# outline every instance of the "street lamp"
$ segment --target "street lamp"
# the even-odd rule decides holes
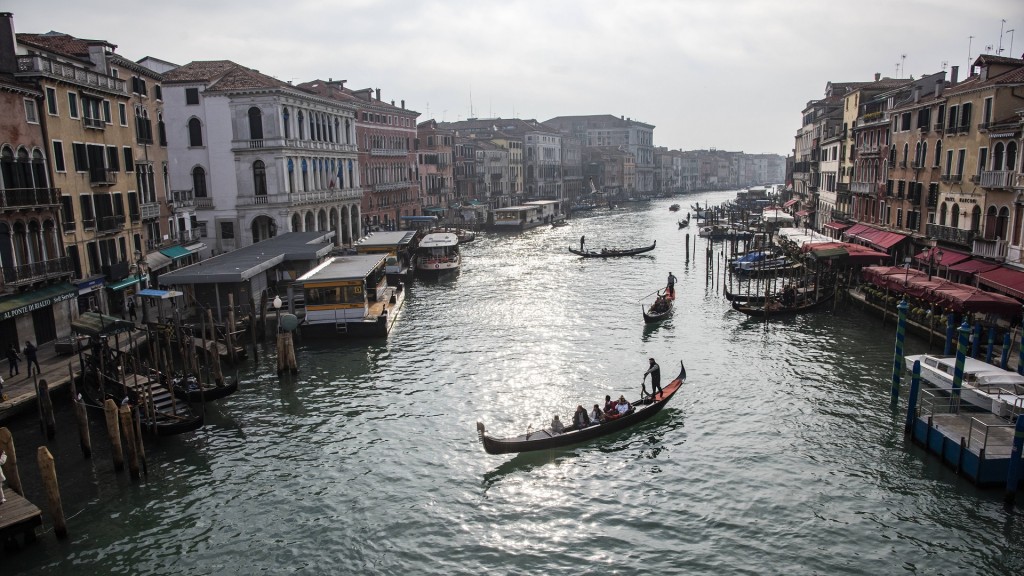
[[[272,303],[275,310],[275,319],[278,333],[282,332],[280,322],[280,309],[283,303],[279,295],[276,295]]]
[[[906,267],[905,276],[905,284],[904,282],[905,289],[908,285],[909,279],[909,272],[912,258],[908,256],[904,258],[905,269]]]

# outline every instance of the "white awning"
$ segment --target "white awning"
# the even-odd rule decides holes
[[[205,244],[200,242],[186,246],[185,248],[191,252],[194,253],[207,247]]]
[[[171,264],[172,260],[170,258],[158,251],[153,251],[146,255],[146,264],[149,271],[157,271]]]

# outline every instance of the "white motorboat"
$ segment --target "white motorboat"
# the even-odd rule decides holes
[[[454,232],[426,234],[420,241],[416,252],[415,265],[417,276],[433,276],[437,277],[458,271],[462,262],[458,245],[460,241]]]
[[[1015,372],[1003,369],[980,360],[965,357],[964,371],[960,394],[963,401],[1001,417],[1011,419],[1024,411],[1024,377]],[[923,354],[905,356],[906,371],[911,374],[915,360],[921,362],[921,378],[936,387],[948,392],[952,390],[956,356],[936,356]]]

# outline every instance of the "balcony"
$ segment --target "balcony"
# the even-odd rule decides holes
[[[32,188],[24,189],[10,189],[0,190],[0,210],[49,209],[56,208],[60,203],[60,189]]]
[[[96,219],[96,234],[111,234],[119,232],[124,229],[124,216],[101,216]]]
[[[86,86],[117,95],[127,95],[126,84],[124,80],[101,74],[78,67],[62,63],[41,55],[26,55],[17,57],[17,77],[28,77],[41,75]]]
[[[977,256],[991,259],[999,261],[1003,261],[1006,259],[1009,241],[1003,240],[989,240],[982,238],[974,238],[972,248],[972,256]]]
[[[970,230],[965,230],[957,228],[932,224],[927,224],[926,232],[929,237],[945,242],[950,243],[957,244],[964,247],[973,248],[973,242],[977,232]]]
[[[863,156],[876,156],[879,154],[881,147],[877,145],[863,145],[856,148],[858,155]]]
[[[355,144],[349,144],[333,142],[286,138],[276,138],[246,139],[232,140],[232,151],[257,151],[272,148],[290,148],[294,149],[356,153],[358,151]]]
[[[398,157],[403,157],[408,155],[408,151],[403,149],[374,148],[371,151],[371,156]]]
[[[244,196],[237,197],[236,205],[240,207],[263,206],[293,206],[328,203],[349,200],[359,200],[362,196],[362,190],[358,187],[348,189],[332,189],[293,193]],[[212,208],[212,203],[208,206],[204,206],[202,201],[209,200],[204,198],[196,198],[197,208]]]
[[[140,215],[142,220],[146,221],[156,219],[160,217],[160,205],[156,202],[148,202],[140,205]]]
[[[1010,189],[1013,187],[1014,171],[986,171],[981,173],[980,183],[983,188],[994,189]]]
[[[212,199],[208,197],[195,197],[195,204],[197,209],[213,209],[214,205]]]
[[[938,122],[933,125],[933,131],[934,131],[941,135],[945,132],[945,126],[940,122]]]
[[[410,181],[404,181],[402,182],[383,183],[373,184],[371,188],[373,192],[385,192],[405,189],[411,187],[415,187],[415,183]]]
[[[172,190],[169,198],[167,199],[168,205],[171,210],[179,210],[195,207],[195,200],[192,189],[188,189],[186,190]]]
[[[837,210],[831,210],[831,219],[838,221],[845,221],[852,220],[852,214],[843,211]]]
[[[851,192],[858,194],[871,195],[880,193],[884,193],[883,185],[872,182],[852,182],[850,185]]]
[[[90,183],[93,186],[100,186],[102,187],[115,185],[117,182],[117,172],[112,170],[100,169],[90,169],[89,173]]]
[[[97,118],[83,117],[82,119],[84,127],[88,129],[105,130],[105,122],[101,119]]]
[[[14,286],[31,283],[53,278],[72,275],[74,270],[71,258],[66,256],[49,260],[7,267],[3,267],[3,277],[5,285]]]

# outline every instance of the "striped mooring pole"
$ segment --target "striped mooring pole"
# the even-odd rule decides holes
[[[891,392],[891,403],[894,408],[898,403],[901,374],[903,370],[904,358],[904,349],[905,333],[907,313],[909,306],[905,298],[897,305],[898,315],[895,350],[893,365]]]
[[[953,344],[955,339],[956,321],[955,313],[950,312],[947,317],[946,340],[943,355],[945,356],[949,356],[953,349]],[[1024,350],[1022,350],[1022,355],[1024,355]]]
[[[921,378],[921,365],[918,359],[913,364],[910,390],[908,396],[908,403],[906,420],[905,425],[905,433],[911,433],[916,413],[917,404]]]
[[[1007,370],[1011,343],[1011,336],[1009,332],[1004,334],[1000,366],[1003,370]]]
[[[952,386],[951,411],[954,413],[959,413],[959,407],[961,390],[963,379],[965,360],[967,355],[971,329],[966,320],[964,321],[958,330],[959,334],[958,343]]]
[[[1024,417],[1018,416],[1015,427],[1014,436],[1008,468],[1005,498],[1005,503],[1013,503],[1018,486],[1020,471],[1020,462],[1022,450],[1024,447]]]

